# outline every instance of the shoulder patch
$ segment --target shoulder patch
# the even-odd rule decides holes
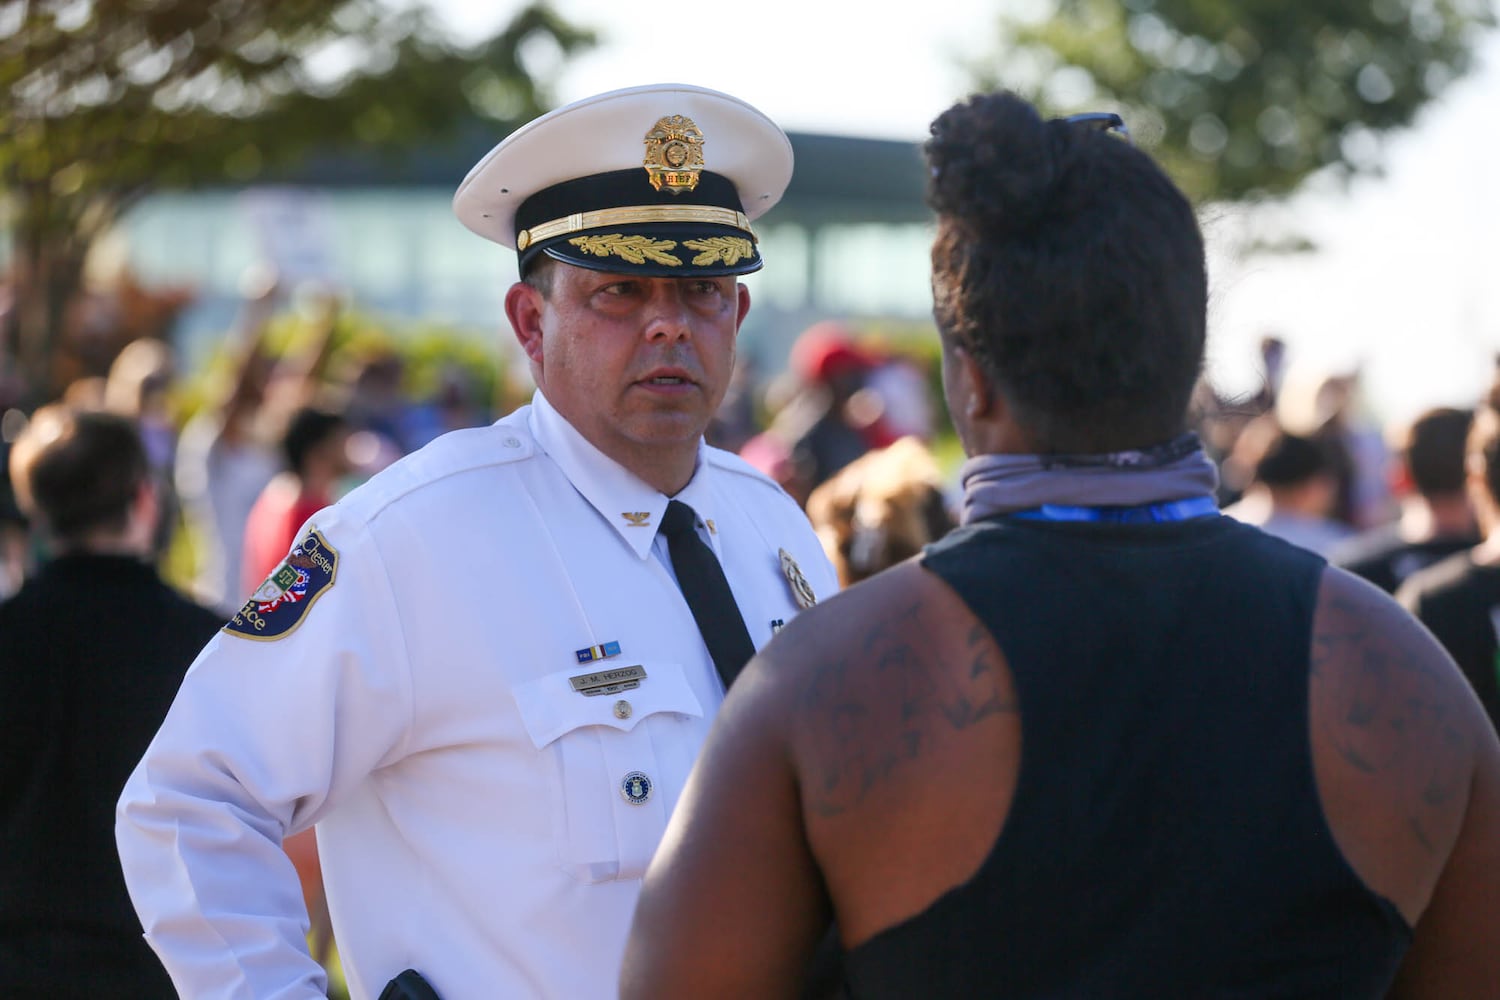
[[[317,599],[334,585],[339,554],[316,529],[311,529],[305,538],[296,545],[288,557],[251,596],[247,602],[222,629],[227,633],[262,641],[279,639],[289,634],[299,626]]]

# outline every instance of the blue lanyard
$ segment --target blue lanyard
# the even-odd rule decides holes
[[[1219,513],[1216,499],[1208,495],[1179,500],[1138,506],[1078,506],[1054,504],[1045,504],[1040,507],[1011,512],[1005,516],[1019,519],[1045,521],[1130,523],[1155,523],[1181,521]]]

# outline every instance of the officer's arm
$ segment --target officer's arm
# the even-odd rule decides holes
[[[804,837],[798,787],[788,751],[787,722],[793,711],[793,696],[774,645],[746,668],[728,696],[646,877],[626,950],[620,992],[625,1000],[715,997],[763,997],[797,995],[807,963],[829,923],[829,910],[819,873]]]
[[[322,997],[326,988],[324,972],[306,950],[308,920],[296,872],[281,847],[284,836],[308,828],[349,788],[400,753],[411,710],[410,684],[391,591],[371,545],[360,545],[358,531],[340,531],[333,514],[323,514],[326,546],[317,557],[330,566],[330,550],[339,553],[335,574],[315,562],[304,592],[273,610],[242,615],[209,643],[190,669],[169,714],[125,788],[117,810],[116,836],[128,889],[147,936],[182,996]]]

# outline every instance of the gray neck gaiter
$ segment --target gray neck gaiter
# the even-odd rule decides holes
[[[1147,449],[1094,455],[982,455],[968,459],[959,470],[963,491],[961,523],[1049,504],[1097,507],[1136,506],[1213,495],[1218,485],[1217,468],[1204,452],[1197,434],[1187,433],[1164,444]]]

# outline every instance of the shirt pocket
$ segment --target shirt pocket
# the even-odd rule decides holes
[[[640,878],[649,864],[703,737],[703,710],[679,663],[642,663],[645,673],[637,687],[608,694],[586,695],[574,689],[570,679],[580,675],[578,670],[558,671],[515,686],[515,696],[524,725],[548,774],[553,836],[559,866],[578,882],[596,883]]]

